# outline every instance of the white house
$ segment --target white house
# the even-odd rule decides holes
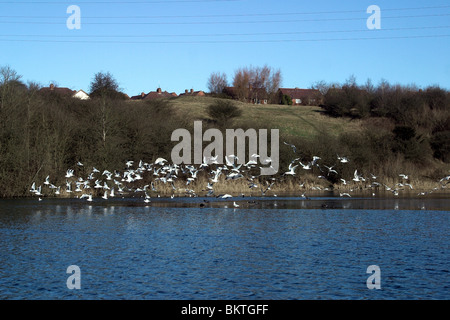
[[[77,91],[72,97],[75,98],[77,98],[81,100],[86,100],[90,99],[89,95],[85,92],[82,90]]]

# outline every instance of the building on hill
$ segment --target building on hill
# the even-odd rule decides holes
[[[57,87],[53,84],[49,84],[51,85],[48,87],[44,87],[39,90],[39,92],[46,94],[49,93],[56,93],[62,95],[69,96],[73,96],[77,92],[68,88],[62,87]]]
[[[81,100],[89,100],[90,98],[88,94],[84,91],[82,90],[80,90],[76,92],[73,96],[75,98],[77,98]]]
[[[188,90],[187,88],[184,93],[179,94],[179,96],[204,96],[206,95],[205,92],[200,90],[201,91],[195,91],[192,89]]]
[[[58,87],[51,83],[49,87],[44,87],[39,90],[40,93],[47,94],[52,94],[54,93],[63,96],[68,96],[82,100],[87,100],[90,98],[88,94],[85,91],[81,90],[75,91],[77,90],[72,90],[68,88],[64,87]]]
[[[129,99],[134,100],[149,100],[163,98],[177,97],[177,94],[174,92],[170,93],[166,91],[162,91],[162,89],[158,87],[156,91],[152,91],[148,93],[147,94],[143,92],[139,95],[135,96],[133,96]]]
[[[322,95],[319,90],[313,89],[288,88],[287,88],[279,88],[278,93],[279,103],[282,103],[282,97],[285,95],[290,97],[293,105],[317,105],[321,103],[322,99]]]

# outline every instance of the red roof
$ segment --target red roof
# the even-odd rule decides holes
[[[199,91],[195,91],[192,89],[190,90],[185,90],[185,92],[184,93],[180,93],[179,96],[203,96],[205,95],[204,91],[200,90]]]
[[[62,95],[74,95],[77,91],[62,87],[56,87],[53,85],[48,86],[50,87],[45,87],[40,89],[39,91],[43,93],[55,92]]]
[[[166,91],[162,92],[149,92],[143,99],[145,100],[161,98],[166,98],[175,96],[173,94]]]
[[[157,90],[158,91],[152,91],[146,94],[145,93],[141,93],[141,95],[133,96],[129,99],[136,100],[148,100],[152,99],[163,98],[175,97],[178,95],[175,93],[170,93],[166,91],[162,91],[159,87]]]

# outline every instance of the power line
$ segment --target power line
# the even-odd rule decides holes
[[[348,10],[344,11],[330,11],[308,12],[293,12],[271,13],[256,13],[234,14],[220,14],[198,15],[158,15],[136,16],[83,16],[83,19],[143,19],[166,18],[206,18],[229,17],[248,17],[269,16],[306,15],[329,14],[356,13],[362,13],[362,10]],[[418,10],[437,9],[441,9],[450,8],[450,6],[431,6],[427,7],[422,7],[400,8],[383,9],[382,12],[389,11],[399,11]],[[20,16],[0,15],[0,18],[26,18],[49,19],[58,19],[64,16]]]
[[[216,40],[194,41],[154,41],[150,42],[146,41],[121,41],[77,40],[52,40],[30,39],[0,39],[3,42],[23,42],[58,43],[85,43],[108,44],[206,44],[229,43],[271,43],[294,42],[317,42],[340,41],[378,40],[408,39],[433,38],[439,38],[450,37],[450,34],[444,34],[440,35],[418,35],[400,36],[378,37],[373,37],[335,38],[311,39],[284,39],[262,40]]]
[[[342,21],[367,20],[367,18],[361,18],[327,18],[323,19],[291,20],[269,20],[247,21],[205,21],[183,22],[83,22],[83,24],[94,25],[198,25],[205,24],[209,25],[214,24],[245,24],[268,23],[281,23],[304,22],[313,22],[336,21]],[[449,16],[450,13],[446,13],[444,14],[414,15],[410,16],[386,16],[382,19],[393,19],[416,18],[430,17]],[[53,22],[31,21],[0,21],[1,24],[35,24],[58,25],[63,23],[61,22]]]
[[[270,36],[311,34],[354,33],[359,32],[368,33],[390,31],[420,30],[441,29],[450,28],[450,26],[419,26],[417,27],[384,28],[377,31],[365,29],[341,30],[310,31],[286,32],[268,32],[246,33],[224,33],[190,34],[168,34],[126,35],[80,35],[76,34],[68,36],[67,34],[63,35],[16,34],[0,34],[0,37],[47,37],[56,38],[61,37],[68,38],[66,37],[77,38],[146,38],[157,37],[161,38],[180,37],[184,38],[189,37],[214,37],[237,36]]]

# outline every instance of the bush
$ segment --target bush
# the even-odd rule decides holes
[[[448,163],[449,161],[450,163],[450,131],[442,131],[434,134],[431,139],[430,144],[433,151],[433,156],[436,158]]]
[[[283,94],[281,100],[281,104],[284,105],[292,105],[293,103],[291,97],[289,95]]]
[[[426,139],[421,135],[417,135],[416,130],[409,126],[396,126],[393,131],[394,137],[393,145],[394,143],[393,151],[402,153],[407,160],[418,163],[424,163],[432,154],[431,150],[430,145]]]
[[[237,107],[233,101],[219,99],[221,100],[216,100],[213,104],[209,105],[207,110],[208,116],[212,118],[217,124],[223,128],[227,127],[231,124],[233,119],[242,115],[242,110],[238,107]]]

